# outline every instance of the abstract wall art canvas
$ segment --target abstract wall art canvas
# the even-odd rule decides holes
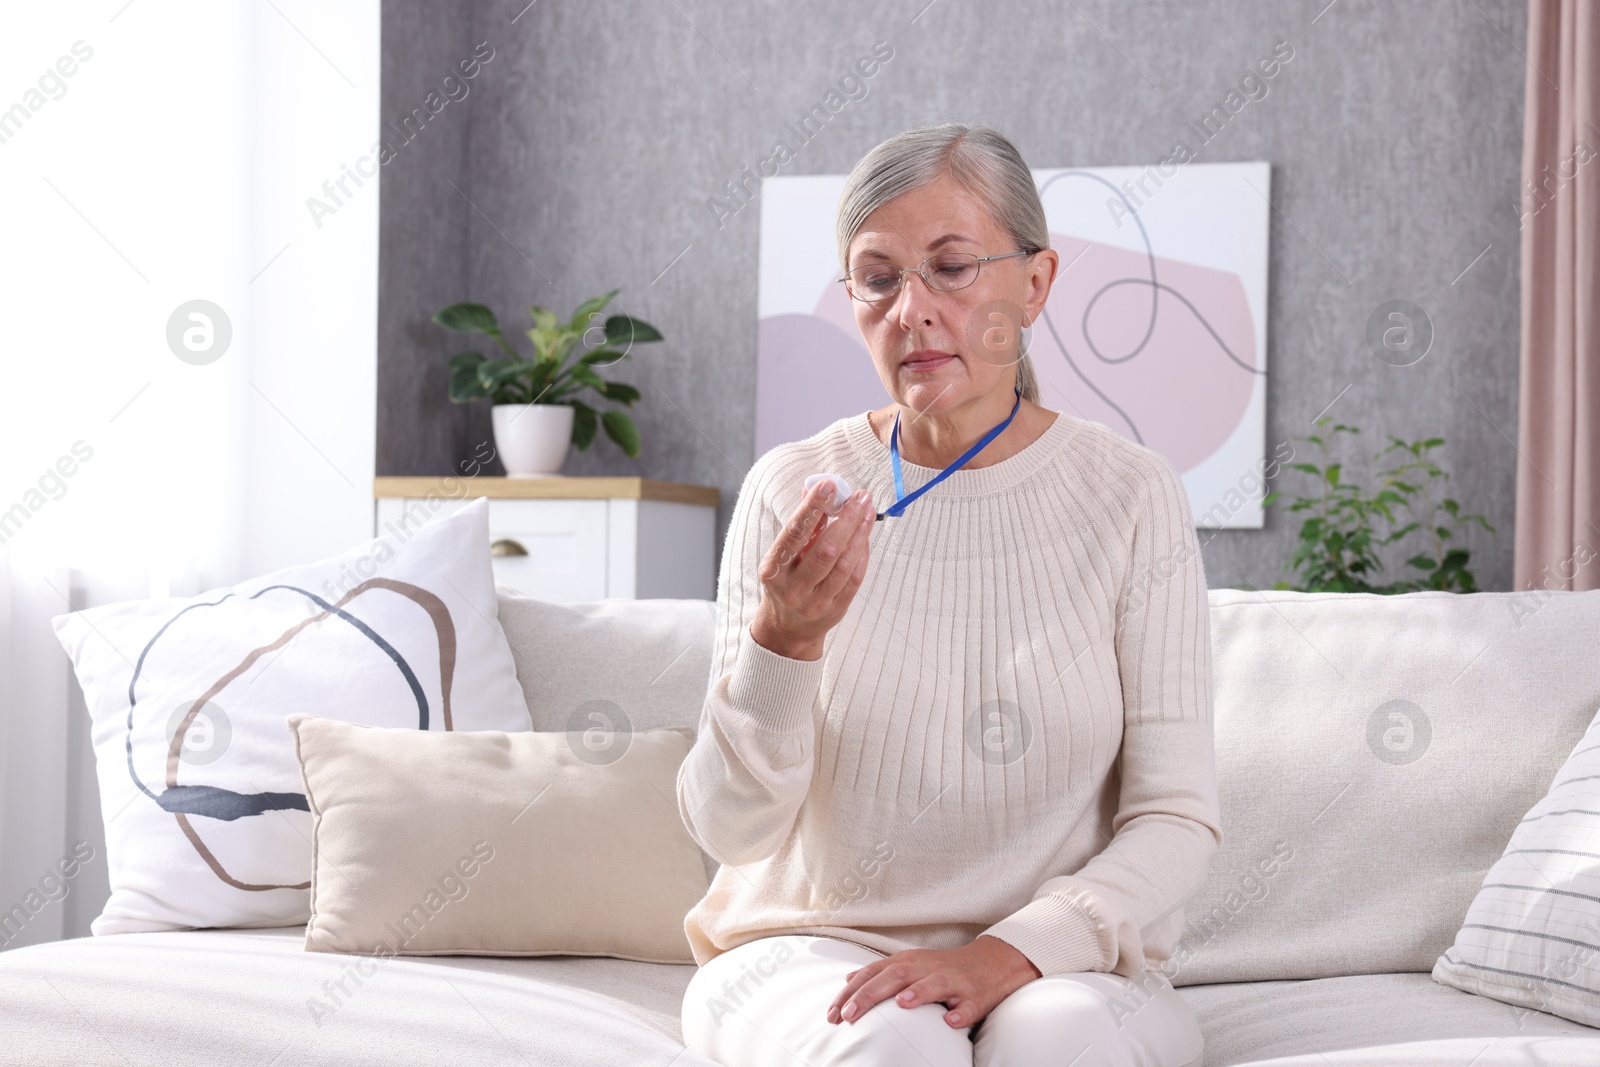
[[[1033,171],[1061,266],[1044,313],[1023,337],[1038,374],[1043,406],[1097,422],[1164,455],[1183,479],[1197,527],[1261,528],[1265,457],[1266,329],[1270,164],[1247,162]],[[884,406],[890,401],[855,322],[852,302],[841,285],[833,222],[844,175],[775,177],[761,186],[756,455],[780,443],[808,437],[837,419]]]

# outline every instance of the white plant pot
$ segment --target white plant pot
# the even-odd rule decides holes
[[[492,422],[497,451],[510,478],[557,477],[570,450],[575,408],[565,404],[500,404],[492,407]]]

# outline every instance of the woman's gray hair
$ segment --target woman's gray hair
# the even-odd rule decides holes
[[[854,236],[870,214],[892,199],[948,174],[962,187],[978,196],[1018,247],[1014,250],[1041,250],[1049,247],[1049,233],[1044,210],[1029,168],[1012,142],[993,128],[948,123],[905,131],[878,144],[857,163],[849,176],[839,204],[836,227],[841,269],[848,269],[848,248]],[[1037,403],[1040,395],[1031,358],[1019,344],[1017,384],[1024,398]]]

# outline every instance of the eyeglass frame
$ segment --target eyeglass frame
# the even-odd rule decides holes
[[[852,272],[868,265],[863,263],[847,272],[835,282],[846,284],[848,296],[863,303],[876,304],[887,303],[898,297],[904,286],[904,274],[916,272],[931,292],[943,293],[950,292],[958,292],[975,284],[982,265],[988,262],[1023,256],[1035,255],[1044,249],[1035,248],[999,255],[983,257],[974,257],[979,267],[970,283],[955,289],[938,289],[921,270],[931,260],[940,256],[965,253],[938,252],[928,256],[915,267],[898,269],[896,289],[890,295],[874,300],[866,300],[855,296],[849,284],[849,277]]]

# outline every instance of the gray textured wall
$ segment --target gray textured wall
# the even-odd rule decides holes
[[[645,446],[635,462],[604,438],[569,460],[566,474],[637,474],[720,486],[723,528],[753,451],[758,213],[753,205],[721,221],[708,202],[744,165],[757,166],[787,122],[810,108],[879,40],[891,43],[895,56],[782,173],[843,173],[879,139],[910,126],[951,119],[993,123],[1011,135],[1033,167],[1154,163],[1167,156],[1190,120],[1219,102],[1281,40],[1296,56],[1203,150],[1202,161],[1269,159],[1273,164],[1267,449],[1306,431],[1321,411],[1360,423],[1370,437],[1444,435],[1455,494],[1499,529],[1467,537],[1483,588],[1511,587],[1519,311],[1517,214],[1526,14],[1522,0],[1359,2],[1236,0],[1226,3],[985,0],[746,4],[692,0],[603,4],[385,0],[383,118],[406,114],[482,41],[495,49],[461,101],[450,103],[383,168],[377,473],[444,474],[490,432],[487,406],[449,407],[443,366],[455,342],[426,320],[448,301],[473,298],[509,312],[535,302],[568,311],[582,298],[621,285],[623,305],[669,337],[622,367],[646,395],[633,409]],[[1273,509],[1265,531],[1201,532],[1209,583],[1271,585],[1292,551],[1299,518]],[[1365,326],[1375,307],[1397,297],[1422,305],[1436,330],[1431,352],[1414,366],[1388,366],[1366,349]]]

